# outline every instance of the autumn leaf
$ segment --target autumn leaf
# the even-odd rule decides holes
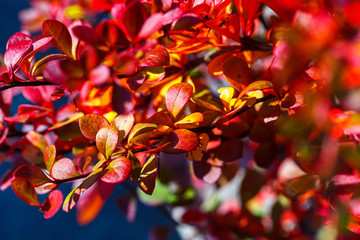
[[[191,84],[185,83],[178,83],[171,86],[166,93],[165,98],[166,102],[166,106],[167,108],[175,119],[184,107],[190,98],[193,92],[193,88]]]
[[[112,153],[115,151],[118,144],[119,140],[121,141],[123,139],[119,139],[120,135],[120,133],[118,129],[114,126],[110,125],[111,126],[104,127],[99,130],[96,135],[96,145],[100,152],[104,155],[106,159],[109,159]]]
[[[129,176],[131,169],[131,163],[129,159],[125,157],[121,156],[120,156],[110,162],[110,164],[104,169],[105,173],[101,178],[102,181],[109,183],[117,183],[125,181],[125,179]]]

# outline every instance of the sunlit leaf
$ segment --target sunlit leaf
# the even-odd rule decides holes
[[[83,135],[87,138],[91,140],[95,140],[97,132],[102,128],[103,128],[110,125],[106,118],[98,114],[88,114],[80,118],[79,122],[81,131]]]
[[[123,115],[119,115],[115,118],[111,124],[112,125],[116,126],[119,130],[124,132],[124,138],[128,135],[133,126],[135,122],[135,119],[133,114],[129,113],[130,114]]]
[[[153,193],[155,186],[156,179],[157,173],[157,160],[155,155],[152,155],[147,161],[144,165],[141,171],[140,175],[138,179],[138,185],[142,191],[149,195]]]
[[[110,162],[110,164],[104,169],[105,173],[101,178],[102,181],[109,183],[117,183],[125,181],[125,179],[129,176],[131,169],[131,164],[130,160],[126,157],[120,156]]]
[[[16,33],[8,40],[7,45],[7,50],[5,51],[4,58],[4,62],[9,72],[9,75],[11,75],[11,71],[15,68],[17,64],[24,55],[32,48],[33,40],[27,35],[23,33]]]
[[[42,151],[44,151],[47,145],[47,142],[44,136],[41,134],[34,131],[29,131],[25,136],[25,138],[30,141],[32,145],[38,148]]]
[[[76,169],[75,165],[74,165],[73,161],[67,158],[62,158],[54,163],[52,169],[52,176],[56,179],[60,180],[72,178],[80,175]]]
[[[162,111],[154,113],[151,117],[146,120],[146,122],[154,123],[158,125],[163,125],[171,127],[173,127],[173,121],[167,110],[162,110]]]
[[[199,124],[199,123],[203,122],[204,118],[203,114],[199,112],[195,112],[183,118],[175,123],[175,126],[178,128],[193,128],[198,126]]]
[[[193,132],[189,130],[185,129],[177,129],[167,135],[163,141],[163,144],[170,142],[170,144],[160,150],[163,152],[168,153],[183,153],[188,152],[192,150],[199,145],[199,137]]]
[[[157,128],[157,125],[153,123],[138,123],[136,124],[135,124],[131,131],[130,131],[128,139],[128,143],[130,143],[131,139],[139,135],[153,130]]]
[[[118,129],[114,126],[110,125],[102,128],[97,132],[96,137],[96,145],[100,152],[104,155],[106,159],[109,159],[112,153],[115,151],[119,141],[120,135],[120,133]],[[120,140],[122,140],[124,134],[123,132]]]
[[[258,81],[256,81],[246,86],[240,93],[238,99],[246,94],[257,90],[272,89],[273,87],[272,83],[268,81],[262,80]]]
[[[145,54],[145,55],[140,61],[138,65],[138,66],[143,67],[152,67],[165,66],[169,65],[170,59],[168,51],[163,47],[160,45],[150,51]]]
[[[179,114],[186,104],[190,98],[193,92],[193,88],[191,84],[187,83],[178,83],[171,86],[166,93],[165,98],[166,102],[166,106],[167,108],[173,116],[175,118],[176,118],[178,114]]]

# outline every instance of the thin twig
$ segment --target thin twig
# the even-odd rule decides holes
[[[1,92],[8,89],[15,87],[19,87],[34,86],[38,86],[53,85],[57,85],[54,83],[40,81],[26,82],[13,81],[15,82],[11,82],[11,84],[2,86],[0,88],[0,92]]]

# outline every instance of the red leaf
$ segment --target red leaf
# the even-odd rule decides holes
[[[44,218],[48,219],[54,216],[61,207],[63,202],[63,195],[61,191],[59,190],[52,190],[44,202],[41,208],[45,211],[44,216]]]
[[[169,54],[165,48],[159,45],[160,46],[158,46],[145,54],[144,58],[141,59],[138,65],[138,66],[143,67],[150,67],[165,66],[169,65],[170,59]]]
[[[30,182],[33,187],[36,187],[44,184],[52,182],[44,173],[41,169],[35,166],[31,165],[23,165],[16,169],[13,175],[16,178],[26,178],[27,181]]]
[[[105,173],[101,178],[102,181],[109,183],[117,183],[125,181],[125,179],[129,176],[131,169],[132,165],[129,159],[125,157],[122,156],[117,158],[110,162],[110,164],[104,169]]]
[[[91,156],[79,156],[76,160],[76,165],[79,169],[82,174],[84,174],[86,168],[88,167],[92,160]]]
[[[31,49],[33,42],[33,41],[28,35],[21,33],[16,33],[8,40],[7,45],[7,49],[4,55],[4,62],[8,70],[10,77],[12,74],[12,69],[14,69],[21,58]]]
[[[114,126],[111,125],[100,129],[96,135],[96,145],[100,152],[104,155],[106,159],[109,159],[112,153],[115,151],[119,141],[120,133],[118,129]]]
[[[95,140],[97,132],[102,128],[103,128],[110,125],[106,118],[101,115],[97,114],[88,114],[80,118],[79,125],[80,123],[80,129],[83,135],[87,138],[91,140]]]
[[[187,209],[185,213],[182,215],[181,220],[185,223],[193,225],[200,225],[205,224],[206,220],[207,220],[206,215],[201,211],[197,209],[193,209],[189,208],[191,209]]]
[[[124,4],[117,4],[112,8],[111,12],[117,21],[118,20],[119,24],[124,32],[127,33],[130,39],[134,40],[138,34],[142,27],[147,17],[146,7],[145,9],[144,5],[139,2],[135,1],[132,2],[129,2],[126,6],[125,10],[124,8]]]
[[[67,28],[64,24],[56,20],[45,20],[43,23],[42,28],[43,34],[48,37],[54,37],[51,41],[52,44],[57,48],[62,51],[68,56],[73,59],[76,59],[76,56],[73,55],[72,50],[72,39],[70,33]]]
[[[124,33],[115,23],[114,21],[108,20],[100,23],[95,29],[97,35],[102,36],[103,41],[109,46],[114,47],[125,47],[129,45],[129,42]]]
[[[61,180],[75,177],[80,175],[77,171],[75,166],[71,159],[65,158],[63,158],[55,162],[51,170],[52,170],[52,176],[56,179]]]
[[[189,130],[185,129],[176,129],[176,130],[167,135],[166,137],[160,145],[162,145],[165,143],[170,142],[170,144],[163,148],[162,149],[161,151],[167,153],[183,153],[188,152],[192,150],[196,147],[197,147],[199,143],[199,139],[197,135],[193,132]]]
[[[172,30],[183,30],[191,27],[201,22],[201,18],[199,18],[199,16],[195,14],[189,13],[182,15],[180,18],[173,22],[173,25]]]
[[[224,15],[226,16],[216,18],[205,22],[204,24],[209,27],[213,29],[217,32],[235,41],[239,42],[240,40],[240,23],[239,16],[236,14],[231,14],[229,15]]]
[[[19,198],[27,203],[32,206],[40,206],[40,204],[37,197],[36,192],[30,181],[23,177],[17,177],[19,178],[14,178],[11,183],[13,189],[16,194]]]
[[[81,40],[92,45],[100,44],[101,40],[94,28],[90,25],[76,25],[78,26],[74,26],[72,30],[75,36]]]
[[[154,13],[156,14],[152,14],[149,18],[146,19],[139,32],[137,36],[135,41],[137,41],[141,39],[145,39],[149,37],[161,28],[163,24],[163,14],[161,13]]]
[[[186,104],[192,95],[193,89],[192,85],[188,83],[178,83],[171,86],[166,93],[165,97],[167,110],[168,109],[170,111],[174,118],[176,118],[178,114],[179,114]]]
[[[163,110],[159,112],[157,112],[151,116],[151,117],[146,120],[146,122],[154,123],[158,125],[163,125],[171,127],[174,125],[172,120],[170,116],[168,111],[167,110]]]
[[[113,120],[112,125],[117,127],[119,131],[123,131],[124,133],[124,138],[128,135],[133,126],[135,122],[135,119],[133,114],[129,113],[130,114],[123,115],[119,115]]]
[[[360,9],[360,2],[358,1],[353,0],[348,2],[347,2],[344,7],[344,16],[347,21],[352,25],[356,27],[360,27],[360,19],[359,15]]]
[[[60,89],[58,90],[57,90],[51,94],[51,100],[54,101],[58,100],[64,96],[65,94],[64,90]]]
[[[153,193],[155,186],[156,179],[157,173],[157,167],[156,156],[152,155],[144,165],[141,171],[140,175],[138,179],[138,185],[141,189],[144,192],[149,195]]]

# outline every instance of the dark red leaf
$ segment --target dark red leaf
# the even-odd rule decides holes
[[[41,169],[33,165],[24,165],[20,167],[13,173],[13,176],[16,178],[26,178],[28,182],[30,182],[33,187],[36,187],[42,185],[46,183],[50,183],[52,182],[45,174]]]
[[[56,20],[45,20],[43,23],[42,28],[43,34],[47,37],[54,37],[51,41],[52,44],[57,48],[62,51],[68,56],[73,59],[76,59],[76,56],[73,55],[72,50],[72,39],[70,33],[67,28],[63,23]]]
[[[11,183],[13,189],[16,194],[20,199],[24,201],[28,204],[32,206],[40,206],[40,204],[37,197],[36,192],[30,181],[26,180],[28,179],[23,177],[17,177],[19,178],[14,178]]]

